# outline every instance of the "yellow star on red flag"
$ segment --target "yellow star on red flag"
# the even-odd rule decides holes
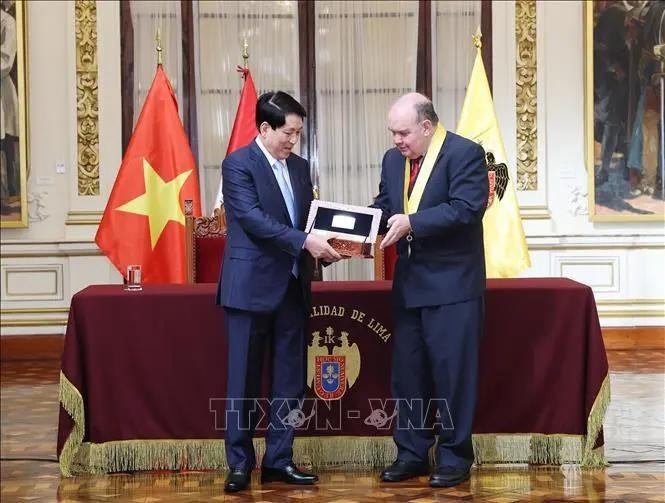
[[[173,221],[185,226],[185,217],[180,204],[180,191],[193,170],[185,171],[166,183],[153,168],[147,159],[143,158],[143,172],[146,192],[131,201],[116,208],[116,210],[148,216],[149,222],[151,245],[153,250],[163,231],[169,221]]]

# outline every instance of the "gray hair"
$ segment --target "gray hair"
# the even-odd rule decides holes
[[[426,120],[430,120],[434,127],[438,125],[439,119],[431,100],[426,99],[416,103],[415,108],[417,116],[417,122],[420,123]]]

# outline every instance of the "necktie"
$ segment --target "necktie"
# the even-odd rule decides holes
[[[296,217],[294,196],[291,188],[287,180],[288,174],[288,170],[284,161],[277,160],[274,165],[277,180],[285,202],[289,216],[294,227],[297,225]],[[292,269],[293,276],[297,278],[299,273],[298,268],[298,260],[296,257]]]
[[[423,157],[419,157],[419,158],[411,160],[410,167],[410,175],[408,191],[408,196],[410,196],[416,181],[419,171],[421,162]]]
[[[295,204],[292,190],[287,180],[288,174],[287,168],[283,161],[277,160],[275,164],[276,177],[281,191],[293,226],[296,226]]]

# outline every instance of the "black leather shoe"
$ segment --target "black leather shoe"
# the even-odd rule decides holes
[[[470,477],[470,470],[451,467],[438,467],[434,473],[430,476],[429,485],[432,487],[451,487],[459,484],[469,479]]]
[[[398,482],[410,479],[415,477],[422,476],[429,474],[429,467],[427,463],[417,463],[397,460],[383,471],[380,476],[380,479],[385,482]]]
[[[224,489],[225,492],[236,492],[244,490],[248,488],[251,478],[251,471],[247,470],[239,469],[231,469],[226,479]]]
[[[266,483],[276,481],[284,482],[289,484],[304,485],[311,485],[318,481],[318,476],[301,471],[297,467],[291,463],[283,468],[270,468],[262,467],[261,472],[261,483]]]

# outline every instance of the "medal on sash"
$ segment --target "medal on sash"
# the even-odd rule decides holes
[[[421,167],[410,195],[408,194],[411,164],[411,159],[405,158],[404,189],[404,208],[405,214],[412,214],[417,211],[428,180],[433,170],[435,162],[438,157],[446,137],[447,133],[446,129],[440,124],[438,124],[435,131],[428,149],[422,162]],[[411,252],[411,242],[414,236],[410,233],[406,236],[407,246],[407,253],[410,258]]]

